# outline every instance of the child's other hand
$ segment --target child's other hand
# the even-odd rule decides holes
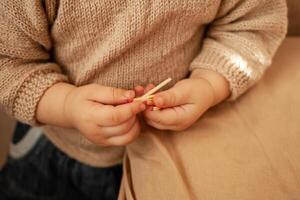
[[[171,130],[178,131],[183,130],[187,128],[193,124],[204,112],[214,104],[214,92],[211,85],[207,80],[199,78],[193,79],[185,79],[180,81],[170,89],[156,94],[154,97],[152,102],[147,102],[150,107],[144,111],[144,116],[146,121],[149,125],[162,130]],[[155,86],[152,85],[147,85],[146,91]],[[161,109],[158,110],[153,110],[152,107],[153,105]]]
[[[221,102],[230,95],[229,83],[227,81],[221,74],[210,70],[200,69],[196,69],[191,74],[189,78],[180,81],[168,90],[158,93],[154,96],[152,101],[146,101],[150,108],[143,112],[146,122],[150,125],[158,129],[179,131],[187,128],[193,124],[207,109]],[[154,84],[149,84],[144,91],[140,88],[138,92],[136,87],[136,93],[146,92],[153,88]],[[152,105],[161,108],[158,110],[152,110]]]
[[[96,84],[92,84],[72,89],[66,97],[64,103],[64,116],[72,126],[80,131],[87,139],[96,144],[104,146],[122,146],[127,144],[134,140],[138,135],[140,131],[140,126],[136,115],[145,109],[145,105],[141,102],[137,102],[127,103],[132,101],[135,96],[135,92],[116,88],[106,87]]]

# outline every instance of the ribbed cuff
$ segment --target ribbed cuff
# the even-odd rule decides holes
[[[225,77],[229,83],[230,87],[231,94],[228,100],[234,100],[242,94],[256,82],[260,78],[262,74],[257,67],[253,68],[254,64],[247,60],[237,53],[231,52],[222,51],[222,49],[210,48],[209,47],[202,50],[200,54],[195,58],[191,64],[190,70],[199,69],[205,69],[214,71],[219,73]]]
[[[28,77],[26,79],[18,90],[16,98],[13,105],[13,116],[22,122],[32,125],[37,126],[42,125],[37,122],[36,117],[36,111],[39,101],[47,89],[56,83],[61,82],[67,82],[67,77],[59,73],[52,70],[46,70],[40,71],[35,72]]]

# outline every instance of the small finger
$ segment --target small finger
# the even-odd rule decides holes
[[[113,126],[118,125],[126,121],[137,114],[145,110],[146,106],[142,103],[144,102],[137,101],[131,103],[118,105],[119,106],[110,106],[108,105],[100,107],[103,109],[99,109],[96,115],[95,116],[97,120],[97,124],[101,126]]]
[[[151,126],[157,129],[162,130],[171,130],[170,127],[171,126],[168,126],[155,122],[151,120],[146,120],[146,123]]]
[[[124,146],[132,142],[139,134],[140,130],[140,126],[138,121],[137,120],[133,127],[129,130],[129,132],[120,136],[111,137],[107,139],[107,143],[114,146]]]
[[[178,106],[178,107],[162,109],[161,110],[147,109],[143,112],[145,118],[160,124],[167,125],[177,125],[183,123],[187,118],[186,113],[182,107]]]
[[[143,87],[139,85],[134,88],[135,92],[135,96],[138,97],[143,95],[144,93],[144,87]]]
[[[132,101],[135,96],[135,92],[132,90],[125,90],[120,88],[108,87],[96,84],[90,84],[92,85],[84,86],[90,90],[87,93],[88,96],[87,97],[91,100],[99,102],[103,104],[114,105],[120,104]]]
[[[184,93],[186,92],[183,90],[181,91],[175,88],[172,88],[170,89],[159,93],[154,96],[152,102],[153,100],[154,105],[160,108],[167,108],[179,106],[188,103],[187,101],[189,97],[189,95]]]
[[[116,126],[104,126],[100,127],[101,133],[102,133],[104,137],[110,137],[122,135],[126,133],[132,128],[136,121],[136,116],[133,117],[121,124]]]
[[[146,93],[155,87],[155,85],[151,83],[149,84],[145,87],[145,89],[144,93]]]

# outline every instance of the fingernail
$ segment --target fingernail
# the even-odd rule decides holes
[[[126,99],[126,102],[129,103],[133,102],[133,99],[131,97],[130,99]]]
[[[134,91],[130,90],[131,91],[126,91],[124,95],[127,99],[132,99],[134,97],[135,93]]]

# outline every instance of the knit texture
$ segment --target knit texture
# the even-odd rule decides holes
[[[173,82],[169,86],[188,76],[190,72],[198,68],[212,70],[220,73],[228,80],[232,94],[230,99],[235,99],[243,93],[261,78],[265,70],[271,63],[272,57],[286,34],[287,24],[287,12],[285,0],[184,0],[164,1],[160,0],[142,1],[130,0],[126,1],[114,0],[85,1],[55,0],[33,0],[29,1],[19,0],[0,0],[0,104],[2,109],[12,116],[25,123],[37,125],[35,114],[38,103],[45,91],[55,83],[64,81],[79,86],[91,83],[97,83],[103,85],[131,89],[137,85],[156,84],[169,77],[173,77]],[[107,166],[121,162],[123,148],[112,147],[105,148],[94,145],[88,141],[76,130],[50,126],[45,126],[45,131],[48,137],[62,150],[70,156],[93,166]]]

